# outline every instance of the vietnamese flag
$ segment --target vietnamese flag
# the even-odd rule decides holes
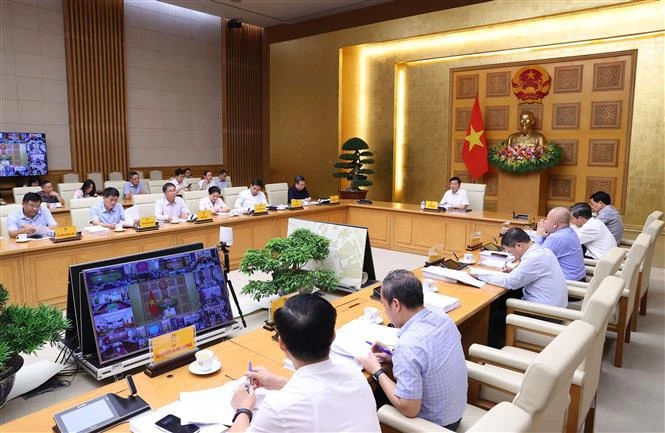
[[[478,95],[476,94],[475,100],[467,129],[462,152],[463,160],[469,171],[473,179],[479,178],[488,171],[488,153],[483,121],[479,105]]]
[[[159,312],[157,304],[152,290],[150,290],[149,295],[149,309],[150,313],[154,316],[158,315]]]

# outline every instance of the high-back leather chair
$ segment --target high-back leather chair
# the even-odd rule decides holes
[[[90,207],[103,201],[103,197],[89,197],[91,198],[74,199],[70,200],[70,216],[72,224],[77,227],[77,230],[80,230],[91,225],[90,220]]]
[[[163,174],[161,170],[151,170],[149,173],[149,180],[162,180],[163,178]]]
[[[277,206],[278,205],[286,205],[288,201],[288,183],[273,183],[271,184],[265,184],[265,190],[267,194],[267,198],[269,205]]]
[[[120,181],[124,180],[124,177],[122,173],[118,171],[113,171],[115,172],[110,172],[109,175],[108,180],[111,181]]]
[[[191,213],[195,215],[199,210],[199,203],[200,199],[207,196],[208,194],[207,190],[200,190],[196,191],[187,191],[183,192],[183,199],[186,202],[187,206]]]
[[[0,236],[6,239],[9,239],[7,222],[8,216],[17,211],[23,208],[21,204],[8,204],[6,205],[0,206]]]
[[[474,211],[484,211],[484,199],[486,188],[486,184],[464,183],[462,187],[467,193],[469,200],[469,204],[468,208]]]
[[[227,188],[223,188],[222,192],[223,199],[229,209],[233,209],[239,194],[243,191],[247,189],[247,187],[231,187]]]
[[[14,201],[15,204],[19,204],[22,203],[23,197],[26,193],[30,192],[34,192],[36,193],[40,191],[41,191],[41,187],[37,186],[30,186],[28,187],[16,187],[12,188],[12,190]]]

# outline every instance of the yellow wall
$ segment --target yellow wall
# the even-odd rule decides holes
[[[392,199],[393,184],[395,72],[397,63],[430,58],[447,58],[442,69],[634,49],[638,49],[633,124],[627,193],[627,224],[641,224],[647,212],[654,208],[665,209],[663,162],[665,111],[663,80],[664,73],[663,2],[642,2],[626,6],[620,5],[622,18],[638,13],[639,18],[622,20],[620,24],[593,18],[607,12],[601,6],[617,2],[561,2],[531,1],[527,10],[522,2],[497,0],[487,3],[386,22],[270,45],[270,132],[271,180],[289,180],[296,173],[306,175],[312,192],[316,195],[330,194],[338,188],[337,182],[331,175],[339,144],[355,134],[366,139],[376,154],[374,185],[369,198]],[[442,193],[449,170],[450,156],[438,152],[449,150],[448,116],[449,74],[444,70],[436,86],[428,89],[420,86],[415,74],[407,75],[411,90],[423,95],[423,108],[412,103],[406,108],[411,115],[405,126],[406,136],[424,146],[423,156],[432,164],[441,164],[441,174],[432,180],[413,178],[406,159],[406,181],[412,186],[438,184]],[[378,42],[436,33],[444,34],[441,42],[413,49],[412,41],[382,44]],[[434,122],[433,117],[423,115],[422,111],[431,109],[442,126],[437,135],[419,136],[417,128],[420,122]],[[580,22],[568,29],[575,16],[556,16],[561,13],[591,7],[596,8]],[[662,33],[641,38],[616,39],[609,42],[602,40],[635,33],[657,31]],[[588,39],[600,39],[597,43],[574,44]],[[552,44],[573,44],[561,47],[535,47]]]

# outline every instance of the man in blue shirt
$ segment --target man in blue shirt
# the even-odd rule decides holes
[[[571,213],[566,207],[556,207],[549,212],[546,218],[540,221],[537,228],[535,241],[539,244],[553,252],[557,259],[567,280],[581,281],[585,281],[586,273],[584,262],[584,256],[579,237],[570,226]]]
[[[367,372],[372,374],[391,404],[407,417],[421,417],[451,430],[457,430],[466,406],[467,386],[467,370],[459,332],[453,321],[446,315],[441,315],[424,308],[422,284],[412,272],[405,270],[394,270],[382,281],[381,302],[389,319],[399,330],[399,338],[392,354],[378,343],[374,344],[367,358],[356,358]],[[388,376],[391,366],[395,381]]]
[[[125,218],[123,206],[118,202],[120,193],[116,188],[109,187],[104,189],[103,194],[103,201],[94,205],[90,208],[90,220],[93,225],[97,225],[112,229],[119,223],[124,222]]]
[[[128,174],[128,180],[125,184],[123,188],[123,195],[124,199],[131,199],[133,195],[142,194],[148,193],[138,174],[136,171],[133,171]]]
[[[36,235],[37,234],[45,234],[57,226],[57,224],[50,212],[45,206],[41,206],[42,201],[40,195],[33,192],[29,192],[24,195],[22,202],[22,208],[8,216],[7,224],[8,226],[8,233],[10,237],[15,237],[20,234]]]
[[[598,191],[590,196],[590,204],[592,211],[597,214],[597,219],[604,223],[613,235],[618,245],[622,238],[624,230],[624,224],[618,212],[611,204],[611,198],[609,194],[603,191]]]

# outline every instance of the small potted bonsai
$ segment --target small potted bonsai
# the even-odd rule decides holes
[[[354,137],[346,141],[342,147],[342,152],[339,157],[340,161],[333,166],[341,170],[334,173],[335,177],[345,179],[350,182],[348,187],[340,191],[340,198],[351,199],[365,199],[368,190],[359,188],[370,186],[374,183],[368,179],[368,175],[375,174],[373,170],[363,166],[374,163],[374,159],[368,158],[374,155],[369,149],[368,145],[362,138]]]
[[[23,365],[23,359],[19,353],[31,354],[39,350],[45,343],[54,343],[60,340],[62,334],[69,326],[69,321],[65,318],[60,310],[52,306],[42,305],[31,307],[20,305],[7,305],[8,297],[8,291],[0,282],[0,408],[4,405],[14,383],[15,374]]]
[[[304,269],[306,265],[325,259],[329,253],[329,240],[306,229],[302,228],[296,230],[286,238],[276,238],[269,240],[263,249],[248,249],[240,264],[240,271],[251,276],[256,271],[268,273],[273,277],[271,281],[252,280],[242,289],[243,293],[251,295],[257,301],[262,298],[277,294],[284,295],[295,292],[310,293],[316,288],[327,291],[333,291],[340,281],[333,271],[321,269]]]

